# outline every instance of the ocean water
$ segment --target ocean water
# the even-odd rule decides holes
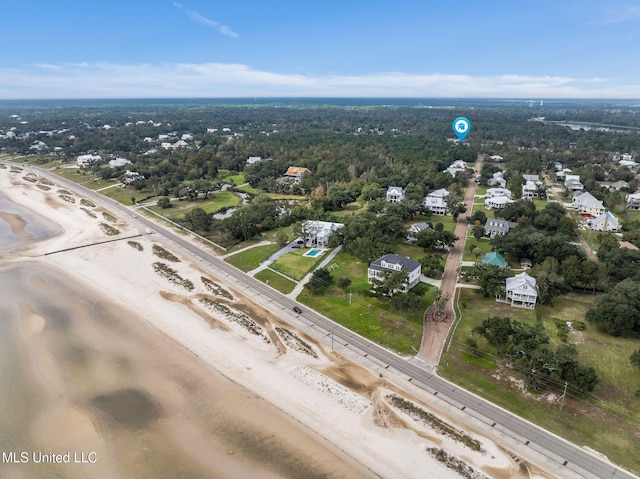
[[[335,450],[290,417],[210,367],[126,309],[110,301],[107,293],[97,297],[63,272],[44,263],[20,262],[17,251],[59,232],[36,215],[3,199],[0,212],[9,213],[14,224],[24,222],[21,235],[0,226],[0,243],[5,250],[0,258],[0,415],[0,478],[192,478],[367,477],[371,473]]]

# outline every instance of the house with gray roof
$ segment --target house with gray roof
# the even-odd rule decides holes
[[[368,283],[373,283],[373,279],[383,280],[386,274],[391,272],[402,271],[407,274],[407,279],[400,291],[406,292],[418,283],[420,279],[421,269],[421,264],[407,257],[395,254],[388,254],[375,260],[368,266],[367,279]]]
[[[328,246],[329,239],[334,232],[345,225],[341,223],[338,223],[314,220],[307,220],[302,225],[303,238],[306,246],[324,248]]]
[[[398,203],[403,201],[405,197],[405,190],[401,187],[393,186],[389,186],[386,193],[386,201],[394,203]]]
[[[620,227],[619,221],[617,217],[610,212],[607,211],[602,214],[590,220],[587,224],[589,228],[593,231],[612,232],[616,232]]]
[[[501,235],[507,234],[510,230],[516,226],[516,223],[512,222],[502,219],[488,219],[484,226],[484,233],[491,238]]]
[[[626,207],[627,209],[638,210],[640,209],[640,190],[639,190],[635,192],[635,193],[627,195],[625,199],[626,203]]]
[[[584,192],[578,193],[576,192],[572,202],[572,204],[578,212],[596,217],[604,213],[606,209],[601,201],[597,199],[592,195],[588,192]]]
[[[505,295],[505,299],[496,298],[500,301],[508,303],[513,307],[519,307],[523,308],[534,309],[537,299],[538,293],[536,279],[530,276],[525,271],[515,276],[506,279]]]
[[[407,230],[406,238],[408,242],[414,243],[417,240],[416,235],[421,232],[429,230],[431,228],[430,225],[425,222],[419,222],[417,223],[413,223]]]
[[[428,194],[425,199],[423,205],[427,209],[434,215],[448,215],[450,212],[449,208],[448,208],[446,199],[449,193],[446,189],[439,189]]]

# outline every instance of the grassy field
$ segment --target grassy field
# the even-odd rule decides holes
[[[414,354],[413,348],[419,349],[423,326],[423,313],[433,301],[433,288],[429,287],[429,291],[423,298],[417,311],[406,314],[404,321],[400,312],[393,309],[388,302],[368,295],[370,286],[367,282],[367,265],[344,252],[339,252],[334,261],[338,266],[332,273],[335,279],[346,277],[353,280],[349,290],[353,293],[351,297],[345,292],[336,287],[331,287],[323,294],[312,295],[305,289],[298,297],[298,301],[320,312],[333,320],[367,338],[401,354]]]
[[[329,253],[328,251],[321,255],[316,257],[302,256],[309,250],[306,248],[302,248],[296,251],[287,253],[279,257],[275,262],[271,264],[271,268],[296,280],[301,280],[307,273],[315,268]]]
[[[475,247],[479,248],[481,252],[479,259],[485,254],[492,251],[492,247],[490,243],[488,238],[482,238],[478,241],[472,236],[468,236],[466,240],[462,261],[475,261],[476,257],[471,253],[471,249]]]
[[[268,258],[281,247],[278,245],[269,244],[271,245],[263,245],[254,247],[231,256],[227,257],[225,261],[237,268],[245,272],[250,271],[258,267],[260,263]]]
[[[224,208],[235,207],[241,200],[230,191],[217,191],[210,195],[210,199],[201,199],[194,201],[179,200],[171,202],[172,207],[164,209],[157,206],[151,206],[150,209],[172,220],[180,219],[186,214],[196,208],[201,208],[208,213],[214,213]]]
[[[257,272],[254,277],[259,280],[267,284],[278,291],[284,294],[290,293],[294,288],[296,284],[292,281],[268,269]]]
[[[555,323],[556,319],[567,321],[583,320],[585,312],[593,306],[595,297],[590,295],[572,294],[558,298],[552,306],[537,305],[536,311],[516,309],[482,297],[479,293],[469,290],[462,290],[460,300],[462,315],[451,341],[451,346],[444,354],[439,367],[439,374],[513,412],[580,445],[587,445],[605,454],[612,460],[636,471],[640,471],[640,456],[628,453],[637,447],[638,432],[640,425],[640,400],[634,398],[634,393],[640,384],[640,375],[631,365],[628,358],[638,343],[636,338],[614,338],[587,324],[587,329],[582,333],[570,333],[569,341],[577,343],[580,361],[595,368],[601,381],[594,392],[579,399],[569,395],[562,412],[558,402],[546,400],[542,397],[524,393],[504,376],[517,376],[516,371],[501,369],[502,379],[496,379],[496,364],[491,355],[491,349],[482,338],[478,340],[480,347],[488,354],[480,360],[473,358],[465,352],[464,342],[474,328],[490,315],[506,316],[533,324],[540,317],[554,347],[560,344]]]

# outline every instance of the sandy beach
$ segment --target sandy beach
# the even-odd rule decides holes
[[[529,465],[483,436],[439,415],[444,428],[427,419],[430,409],[415,390],[406,391],[335,353],[234,288],[154,235],[146,235],[124,219],[56,186],[25,179],[24,171],[0,169],[0,190],[12,202],[56,223],[60,229],[52,238],[31,242],[25,219],[14,211],[0,216],[15,234],[29,240],[28,247],[5,259],[0,267],[14,285],[3,306],[15,314],[19,353],[28,374],[23,390],[38,391],[38,399],[24,414],[37,410],[17,442],[46,450],[96,452],[96,463],[48,465],[40,464],[0,464],[1,477],[33,477],[31,473],[53,467],[63,477],[255,477],[516,478],[555,477]],[[457,472],[442,461],[443,453],[458,461],[446,460]],[[1,442],[4,448],[11,439],[5,435]]]

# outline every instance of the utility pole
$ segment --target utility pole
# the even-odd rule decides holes
[[[349,295],[349,303],[351,306],[352,302],[352,293],[350,290]]]
[[[562,395],[560,399],[561,399],[561,407],[560,411],[562,412],[565,400],[568,383],[569,382],[565,381],[564,390]]]

